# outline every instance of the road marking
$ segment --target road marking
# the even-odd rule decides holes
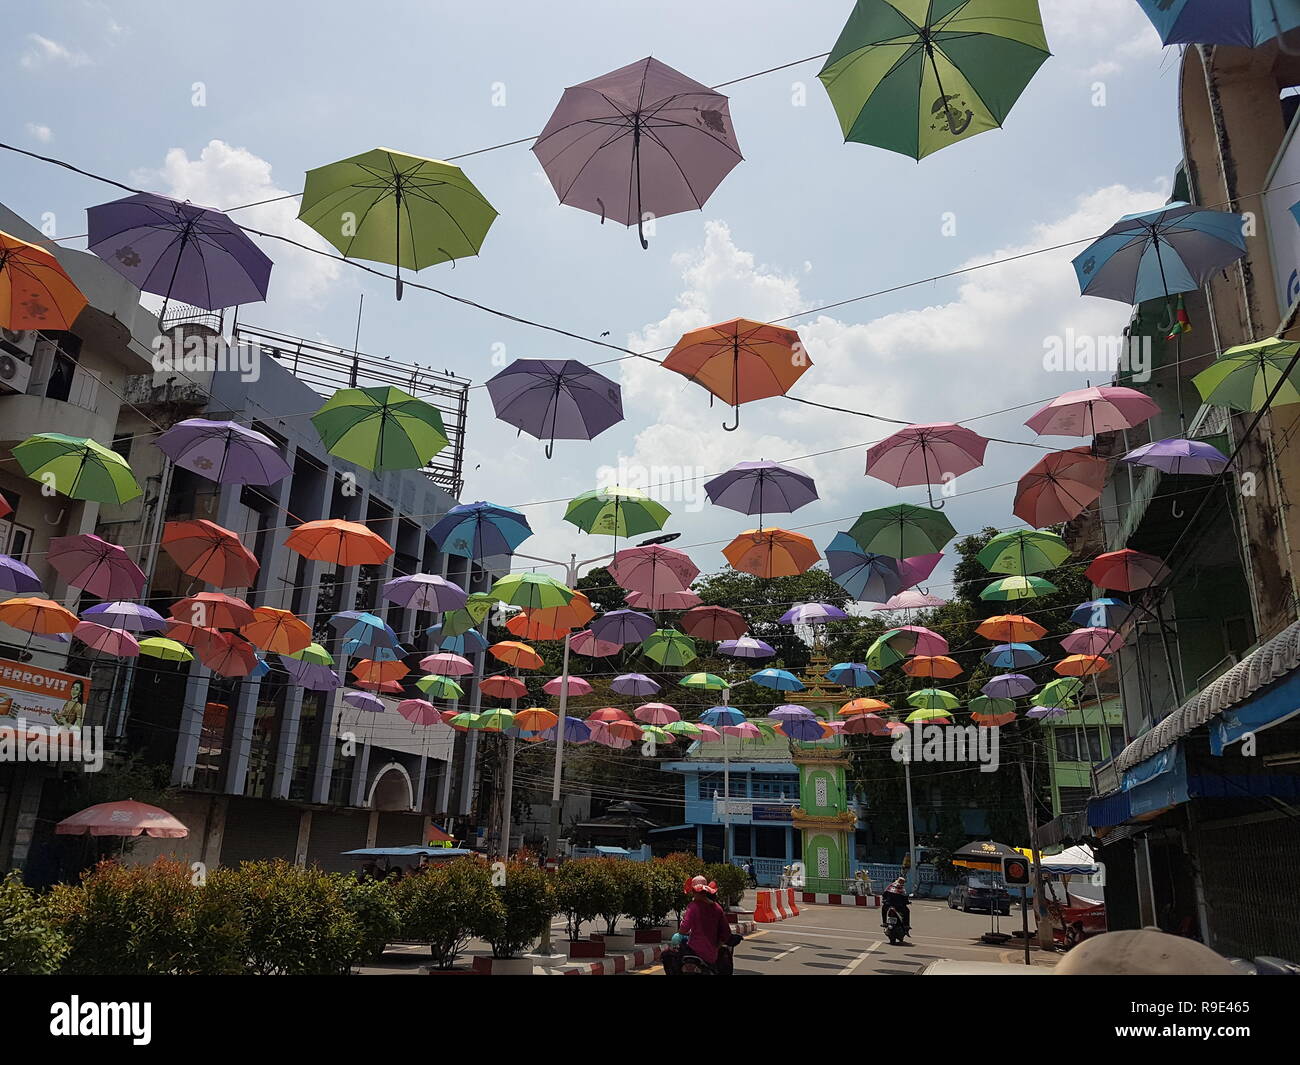
[[[766,958],[760,959],[762,960],[774,962],[783,959],[801,948],[802,944],[797,944],[783,952]]]
[[[847,975],[853,973],[876,949],[882,945],[882,941],[879,940],[874,943],[847,966],[836,975]]]

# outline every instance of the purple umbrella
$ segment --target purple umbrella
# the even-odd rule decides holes
[[[727,97],[650,57],[565,90],[558,105],[533,147],[561,202],[630,226],[636,223],[643,248],[649,247],[643,234],[642,220],[700,209],[719,183],[742,158],[731,121]]]
[[[649,677],[639,673],[629,673],[617,676],[611,683],[610,689],[620,694],[639,696],[643,696],[657,693],[660,689],[660,685]]]
[[[774,656],[776,652],[768,643],[753,637],[744,636],[737,639],[721,642],[718,646],[719,652],[732,657],[757,659]]]
[[[1026,711],[1027,718],[1040,719],[1058,717],[1066,715],[1070,712],[1069,708],[1063,707],[1033,707]]]
[[[790,513],[819,498],[814,482],[811,477],[791,467],[768,461],[739,463],[724,473],[705,483],[704,488],[712,503],[748,515],[759,514],[759,527],[763,527],[763,514]]]
[[[589,440],[623,419],[620,385],[576,360],[546,359],[518,359],[487,382],[487,388],[497,418],[547,443],[546,456],[551,458],[556,439]]]
[[[823,739],[824,733],[819,720],[815,716],[807,718],[798,718],[781,721],[781,730],[788,738],[800,741],[813,741]]]
[[[984,694],[993,698],[1004,698],[1013,699],[1027,695],[1033,692],[1037,686],[1028,676],[1016,673],[1008,673],[992,677],[981,689]]]
[[[1166,473],[1177,475],[1217,475],[1227,468],[1228,460],[1221,452],[1210,444],[1200,441],[1178,438],[1168,438],[1141,446],[1128,453],[1120,461],[1127,464],[1153,467]]]
[[[904,589],[914,586],[929,578],[943,557],[943,552],[911,557],[900,560],[898,568]]]
[[[595,618],[589,627],[599,640],[621,644],[640,643],[650,636],[657,627],[653,618],[649,615],[633,610],[618,609]]]
[[[566,716],[564,723],[565,737],[566,742],[581,743],[588,742],[591,737],[591,728],[587,723],[579,719]],[[542,731],[539,735],[546,740],[555,740],[557,733],[558,725]]]
[[[793,624],[816,625],[825,624],[831,621],[844,620],[847,616],[844,612],[831,604],[823,603],[807,603],[796,605],[782,615],[779,621],[784,624]]]
[[[232,421],[216,421],[199,418],[191,418],[178,422],[159,437],[155,443],[176,465],[219,483],[270,485],[291,474],[292,470],[274,442],[266,435]]]
[[[766,716],[784,722],[799,719],[816,718],[816,714],[806,707],[796,704],[783,704],[778,706]]]
[[[377,696],[369,693],[349,690],[342,697],[343,701],[349,705],[360,710],[377,713],[386,711],[386,703]]]
[[[89,249],[139,289],[211,311],[265,299],[273,263],[235,222],[219,211],[149,193],[140,193],[87,209]]]
[[[125,601],[118,601],[98,604],[88,608],[81,613],[84,619],[112,628],[124,629],[132,632],[147,631],[162,631],[166,626],[166,620],[157,612],[147,606]]]
[[[383,585],[382,596],[390,602],[415,610],[438,612],[460,609],[466,605],[467,593],[463,589],[442,577],[429,574],[416,574],[392,578]]]
[[[43,594],[42,584],[34,571],[21,562],[7,555],[0,555],[0,590],[14,595]]]
[[[342,683],[334,667],[328,665],[302,661],[280,653],[279,657],[280,663],[295,683],[304,688],[315,691],[332,691],[341,686]]]

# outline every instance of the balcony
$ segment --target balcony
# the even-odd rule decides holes
[[[95,371],[76,365],[52,373],[43,383],[33,379],[26,393],[0,393],[0,441],[20,441],[36,433],[56,431],[68,435],[106,441],[112,439],[118,410],[118,402],[101,403],[100,377]]]

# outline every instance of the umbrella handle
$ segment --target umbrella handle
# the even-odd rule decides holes
[[[737,430],[739,425],[739,405],[737,405],[733,408],[734,412],[735,420],[734,424],[728,425],[724,423],[722,427],[726,431],[731,432]]]
[[[399,266],[395,277],[396,285],[396,298],[399,302],[402,299],[404,286],[400,274],[400,268]]]
[[[643,229],[643,223],[640,217],[638,219],[638,236],[643,250],[648,250],[648,242],[644,236]]]
[[[927,482],[927,492],[928,502],[931,509],[940,510],[944,509],[945,503],[941,500],[937,503],[936,503],[932,493],[932,486]]]
[[[1176,499],[1171,502],[1171,516],[1175,519],[1180,519],[1185,516],[1185,512],[1181,511]]]

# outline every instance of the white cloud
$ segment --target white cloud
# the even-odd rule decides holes
[[[53,133],[50,127],[45,125],[28,122],[25,128],[29,135],[36,140],[42,143],[49,143],[53,138]]]
[[[1041,8],[1049,43],[1053,49],[1065,62],[1082,70],[1089,77],[1109,76],[1121,72],[1125,61],[1149,61],[1157,58],[1164,47],[1153,25],[1134,0],[1042,0]]]
[[[29,70],[52,64],[60,63],[75,67],[88,65],[92,60],[85,53],[71,49],[56,41],[38,34],[27,34],[28,45],[20,57],[20,66]]]

